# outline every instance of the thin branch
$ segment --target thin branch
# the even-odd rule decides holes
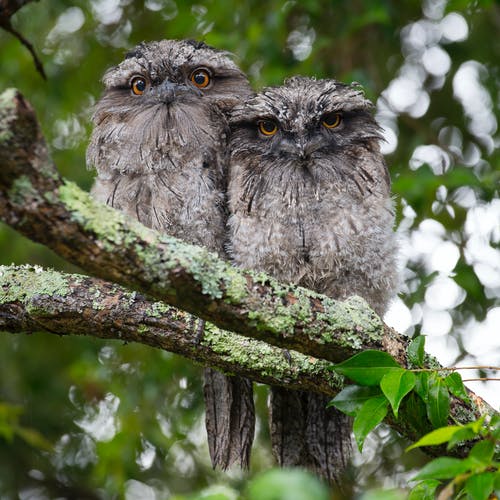
[[[36,52],[32,44],[18,31],[12,26],[11,19],[12,15],[25,5],[34,0],[0,0],[0,26],[15,37],[27,48],[31,55],[36,68],[44,80],[47,80],[46,74],[44,70],[43,65]]]

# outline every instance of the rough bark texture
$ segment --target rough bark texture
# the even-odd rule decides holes
[[[392,352],[402,364],[406,364],[406,340],[387,327],[360,297],[352,297],[343,303],[297,286],[282,284],[262,273],[246,272],[235,268],[205,249],[186,244],[176,239],[148,229],[113,209],[97,202],[75,185],[61,178],[52,163],[32,109],[16,90],[7,90],[0,98],[0,218],[33,241],[44,244],[66,259],[92,274],[148,294],[214,323],[221,328],[257,338],[280,347],[286,347],[334,361],[340,361],[364,349],[385,349],[387,344],[393,346]]]
[[[283,384],[333,395],[342,387],[342,379],[327,368],[331,364],[293,351],[290,358],[285,357],[282,350],[264,343],[220,330],[212,325],[206,323],[204,335],[200,338],[198,325],[200,321],[189,314],[168,306],[161,302],[154,302],[139,294],[99,279],[47,270],[35,266],[0,266],[0,330],[16,333],[34,333],[43,331],[59,335],[88,335],[102,338],[141,343],[182,355],[202,364],[230,373],[237,373],[267,384]]]
[[[164,301],[155,302],[140,294],[102,280],[47,271],[32,267],[4,267],[0,269],[0,328],[13,333],[45,331],[60,334],[82,334],[139,342],[181,354],[202,364],[269,384],[302,389],[333,397],[342,385],[341,379],[328,370],[329,361],[340,361],[366,349],[377,349],[389,352],[404,366],[408,365],[406,350],[408,340],[386,326],[364,301],[356,296],[342,303],[299,287],[281,284],[268,276],[236,269],[207,251],[159,234],[125,218],[122,214],[93,200],[90,196],[60,177],[51,162],[32,109],[17,91],[9,90],[0,95],[0,218],[28,237],[51,248],[63,257],[99,277],[121,284]],[[469,406],[455,398],[452,402],[452,418],[463,423],[494,410],[473,394],[473,404]],[[401,409],[398,421],[388,417],[387,422],[413,440],[422,433],[422,422],[416,421],[409,407]],[[217,325],[207,324],[201,341],[193,317],[166,304],[178,307]],[[235,331],[242,335],[225,332],[218,328]],[[429,361],[431,368],[440,368],[436,363]],[[278,347],[290,349],[286,353]]]

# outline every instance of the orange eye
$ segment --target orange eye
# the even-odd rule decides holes
[[[337,113],[329,113],[323,117],[322,124],[322,125],[328,129],[332,129],[337,127],[340,125],[342,118],[341,114]]]
[[[196,69],[191,73],[190,77],[190,81],[197,87],[201,89],[205,88],[211,83],[211,78],[210,74],[207,70],[203,69]]]
[[[275,135],[278,129],[278,127],[276,123],[270,120],[262,120],[258,122],[259,131],[266,136],[270,136]]]
[[[139,77],[134,77],[131,81],[130,85],[133,93],[136,95],[141,95],[143,94],[145,90],[147,85],[146,81],[143,77],[137,76]]]

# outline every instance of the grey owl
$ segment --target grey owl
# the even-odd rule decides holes
[[[233,109],[230,120],[231,134],[228,197],[230,212],[229,224],[231,257],[238,266],[267,272],[283,282],[292,282],[340,300],[354,294],[364,297],[377,313],[383,314],[398,285],[396,237],[393,232],[394,217],[388,170],[379,149],[380,129],[370,112],[371,104],[356,85],[346,85],[333,80],[318,80],[302,77],[294,77],[285,82],[284,86],[266,89]],[[273,452],[282,466],[306,465],[332,482],[338,482],[350,454],[350,419],[333,408],[326,409],[328,397],[274,387],[271,391],[270,418]]]
[[[94,126],[87,152],[87,166],[97,168],[97,177],[91,192],[95,198],[124,212],[147,226],[182,239],[190,243],[203,245],[223,256],[226,217],[225,204],[228,129],[225,114],[242,96],[251,93],[247,78],[226,53],[192,40],[163,40],[139,45],[127,54],[125,60],[105,73],[103,79],[105,90],[95,109],[93,120]],[[254,430],[252,386],[249,380],[226,376],[207,368],[205,375],[206,423],[212,465],[226,468],[238,460],[242,466],[247,466]]]

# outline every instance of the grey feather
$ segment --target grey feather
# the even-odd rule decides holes
[[[354,294],[364,297],[378,314],[383,314],[399,283],[396,240],[393,230],[394,218],[388,171],[379,148],[381,132],[371,113],[371,104],[356,85],[344,85],[336,81],[294,77],[280,87],[266,89],[233,108],[230,119],[231,135],[228,198],[230,210],[230,257],[239,266],[269,273],[284,282],[293,282],[341,300]],[[270,424],[274,454],[281,465],[301,465],[311,468],[332,482],[338,482],[350,456],[350,419],[333,408],[326,409],[327,397],[272,388]],[[263,121],[276,125],[276,132],[266,135],[258,129]]]
[[[203,245],[224,256],[226,214],[225,203],[228,129],[226,115],[229,109],[250,92],[247,78],[225,52],[216,50],[202,43],[188,40],[163,40],[158,42],[144,43],[134,48],[118,66],[108,69],[103,78],[105,90],[95,109],[93,116],[94,127],[87,151],[87,165],[98,170],[92,193],[97,199],[122,211],[146,225],[194,244]],[[238,378],[228,378],[207,368],[205,387],[209,449],[213,465],[226,468],[236,462],[247,468],[254,431],[254,409],[251,383]],[[207,73],[209,82],[206,86],[198,87],[191,77],[200,71]]]

